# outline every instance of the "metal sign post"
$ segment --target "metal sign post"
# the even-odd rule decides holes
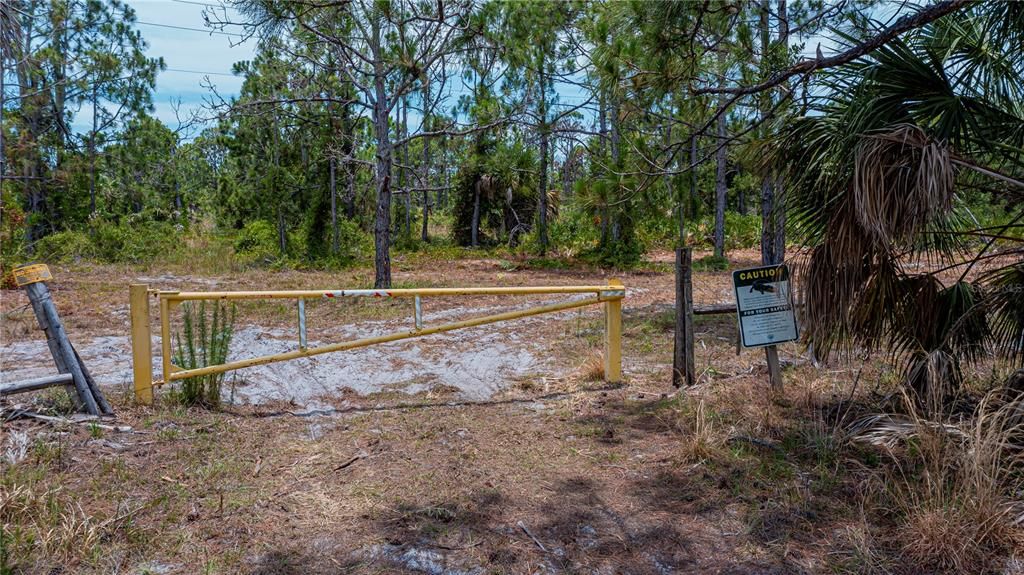
[[[770,379],[773,388],[781,390],[782,382],[778,364],[776,344],[797,340],[799,336],[793,305],[789,270],[784,264],[733,271],[733,281],[736,298],[738,322],[743,348],[766,347]]]

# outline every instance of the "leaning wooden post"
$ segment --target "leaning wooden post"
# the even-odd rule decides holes
[[[71,373],[78,399],[89,414],[100,415],[101,411],[82,367],[65,331],[45,282],[52,277],[45,265],[34,265],[30,266],[22,266],[14,270],[17,283],[25,289],[31,303],[41,329],[45,332],[50,350],[59,373]],[[110,412],[108,407],[104,412]]]
[[[131,333],[132,356],[133,362],[134,396],[137,402],[146,405],[153,404],[152,365],[152,350],[150,316],[149,287],[144,284],[132,284],[129,289]]]
[[[622,324],[621,310],[622,298],[605,301],[605,316],[606,320],[604,364],[605,380],[611,383],[621,383],[621,346]],[[626,290],[619,280],[611,279],[607,284],[614,289]]]
[[[692,252],[690,248],[676,248],[676,303],[675,334],[672,383],[676,387],[681,387],[684,381],[687,386],[696,384],[694,350],[692,283],[692,269],[691,264]]]

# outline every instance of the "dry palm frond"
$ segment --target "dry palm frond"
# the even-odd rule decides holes
[[[848,431],[852,441],[884,448],[891,451],[920,436],[922,432],[946,434],[959,441],[967,440],[968,436],[959,426],[896,414],[876,414],[858,420],[851,425]]]
[[[852,306],[870,277],[872,262],[875,258],[874,250],[851,217],[851,207],[848,203],[837,214],[830,225],[834,232],[829,235],[825,242],[815,247],[805,265],[799,266],[796,271],[799,283],[803,285],[803,323],[807,328],[808,338],[815,343],[816,350],[824,359],[836,344],[847,342],[851,331],[851,314]]]
[[[942,350],[936,350],[914,356],[908,365],[906,371],[906,381],[913,392],[916,403],[930,415],[940,414],[954,396],[960,387],[962,380],[962,373],[958,357]]]
[[[938,214],[948,212],[951,207],[955,177],[949,149],[945,143],[932,140],[918,127],[911,125],[901,125],[886,133],[868,135],[861,140],[855,155],[853,182],[853,201],[858,221],[874,242],[884,246],[911,238]]]
[[[1000,355],[1014,359],[1020,364],[1024,359],[1024,263],[1018,263],[992,271],[984,276],[983,280],[987,285],[986,301],[992,318],[991,324],[992,340],[994,351]]]

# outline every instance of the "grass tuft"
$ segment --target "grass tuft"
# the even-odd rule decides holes
[[[1015,441],[1021,437],[1022,425],[1019,414],[1024,405],[1021,399],[997,406],[994,394],[980,402],[973,418],[957,423],[939,423],[923,419],[909,395],[904,400],[909,416],[904,420],[891,419],[865,430],[856,438],[884,448],[894,465],[877,470],[874,479],[885,500],[901,518],[897,536],[903,559],[933,573],[987,572],[997,568],[1000,561],[1024,542],[1024,533],[1019,522],[1024,510],[1016,496],[1024,486],[1024,457]]]
[[[604,358],[602,353],[593,353],[586,358],[580,366],[576,370],[579,377],[582,381],[601,381],[605,378],[604,363]]]
[[[683,433],[683,438],[680,444],[680,454],[684,461],[691,462],[705,462],[715,459],[720,452],[724,444],[722,437],[718,434],[713,419],[708,412],[703,400],[699,400],[692,409],[685,409],[681,412],[677,421],[677,426]]]

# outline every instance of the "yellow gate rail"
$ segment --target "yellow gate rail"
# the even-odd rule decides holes
[[[605,380],[616,383],[621,381],[621,303],[626,290],[619,280],[610,280],[605,286],[498,287],[343,290],[230,291],[222,292],[184,292],[152,290],[145,284],[130,285],[130,310],[135,398],[139,403],[152,404],[153,388],[175,381],[271,363],[406,339],[598,304],[605,304],[605,341],[604,364]],[[297,350],[187,370],[172,365],[170,316],[175,307],[184,301],[211,300],[248,300],[252,299],[295,299],[298,303],[299,346]],[[344,297],[414,297],[415,329],[406,331],[310,348],[306,348],[305,299],[331,299]],[[429,327],[423,327],[421,297],[432,296],[511,295],[535,295],[539,294],[593,294],[593,297],[490,315]],[[153,381],[149,298],[151,294],[157,297],[159,307],[161,346],[163,365],[161,380]]]

